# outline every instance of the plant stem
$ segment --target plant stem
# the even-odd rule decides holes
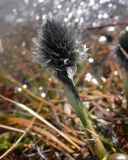
[[[90,142],[89,145],[91,151],[93,155],[97,155],[100,159],[104,159],[103,158],[106,154],[107,153],[98,135],[95,131],[93,127],[90,119],[89,116],[87,109],[84,107],[82,101],[81,101],[79,96],[74,85],[72,84],[74,83],[70,83],[70,85],[64,84],[63,82],[64,89],[67,99],[69,103],[74,109],[77,115],[80,119],[84,127],[86,138],[89,140],[87,141],[94,140],[94,143]]]
[[[128,110],[128,71],[126,70],[125,69],[124,78],[124,86],[126,99],[126,106]]]

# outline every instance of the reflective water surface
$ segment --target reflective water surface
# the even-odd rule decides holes
[[[22,71],[26,72],[26,69],[22,68],[22,69],[15,66],[20,66],[20,63],[30,61],[32,43],[32,39],[36,34],[37,30],[39,27],[42,21],[45,21],[47,17],[56,17],[59,19],[63,19],[63,21],[69,25],[74,25],[76,29],[77,27],[81,32],[87,28],[96,27],[102,25],[120,23],[126,23],[128,16],[128,0],[69,0],[28,0],[0,0],[0,69],[13,74],[19,74],[16,72]],[[107,29],[110,33],[115,30],[113,25]],[[99,38],[99,42],[106,41],[106,37],[102,36]],[[31,62],[29,65],[27,62],[28,67],[31,67]]]

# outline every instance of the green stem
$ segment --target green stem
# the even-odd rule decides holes
[[[88,141],[93,139],[94,141],[94,143],[89,143],[89,145],[90,149],[93,154],[93,155],[97,155],[100,159],[104,159],[103,158],[106,154],[107,153],[98,135],[95,131],[93,127],[90,119],[89,116],[87,109],[83,106],[83,104],[80,99],[78,95],[74,85],[73,84],[73,83],[69,85],[65,84],[63,84],[64,86],[65,93],[68,101],[69,103],[74,109],[77,115],[80,119],[84,127],[85,131],[86,139],[87,137]]]
[[[125,92],[126,100],[127,112],[128,110],[128,71],[126,70],[125,69],[124,80],[124,86]]]

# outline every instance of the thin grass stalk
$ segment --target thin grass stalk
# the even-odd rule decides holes
[[[37,113],[32,110],[25,105],[12,100],[7,98],[8,97],[5,97],[1,95],[0,96],[0,97],[14,104],[19,107],[28,112],[42,122],[55,131],[68,141],[70,143],[74,146],[79,149],[79,146],[75,143],[62,132],[55,127],[41,116]]]
[[[75,97],[74,93],[70,87],[72,87],[65,84],[63,84],[64,89],[65,93],[66,96],[69,103],[74,109],[77,115],[80,119],[84,127],[86,137],[88,140],[88,142],[92,140],[94,140],[93,144],[91,141],[89,144],[90,149],[93,154],[93,155],[97,155],[100,159],[103,159],[107,152],[106,151],[99,137],[95,131],[92,125],[91,121],[89,117],[89,114],[87,110],[83,105],[83,104],[80,99],[81,98],[77,98],[76,100],[76,95]],[[76,90],[73,84],[72,83],[74,90]]]
[[[125,70],[123,82],[124,86],[125,93],[126,99],[126,105],[128,111],[128,71],[126,70]]]

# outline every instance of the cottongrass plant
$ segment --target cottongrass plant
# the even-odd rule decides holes
[[[117,56],[120,64],[124,69],[124,79],[123,77],[124,82],[124,86],[126,98],[127,110],[128,108],[128,31],[124,31],[121,35],[119,39],[119,43],[117,48],[116,53]]]
[[[87,110],[86,107],[84,107],[82,102],[74,85],[73,81],[73,77],[76,71],[76,64],[79,60],[88,58],[87,57],[87,53],[86,52],[87,50],[86,45],[82,45],[76,33],[71,28],[66,26],[64,23],[57,20],[47,20],[45,24],[43,24],[37,38],[35,38],[34,42],[34,44],[35,42],[33,56],[34,54],[34,61],[39,64],[44,68],[50,68],[54,70],[57,77],[62,83],[63,85],[65,94],[69,103],[73,108],[80,119],[83,125],[85,131],[85,135],[88,140],[89,147],[92,153],[92,154],[98,156],[101,160],[106,155],[106,151],[100,139],[98,134],[95,131],[93,127]]]

